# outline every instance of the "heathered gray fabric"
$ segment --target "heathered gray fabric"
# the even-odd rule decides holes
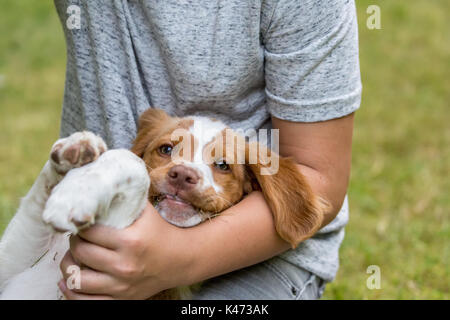
[[[150,106],[162,108],[174,116],[200,115],[218,118],[233,128],[244,129],[270,127],[270,115],[283,119],[301,122],[316,122],[341,117],[359,108],[361,92],[359,65],[356,15],[354,0],[256,0],[252,1],[232,0],[162,0],[142,1],[110,0],[100,1],[54,0],[64,29],[67,45],[67,69],[61,128],[61,137],[80,130],[90,130],[102,136],[111,148],[129,147],[136,134],[136,126],[139,115]],[[334,278],[338,267],[338,252],[348,218],[348,206],[346,202],[335,220],[318,232],[314,238],[304,241],[297,249],[286,252],[280,257],[329,281]],[[78,5],[81,10],[81,29],[69,30],[66,25],[68,5]]]

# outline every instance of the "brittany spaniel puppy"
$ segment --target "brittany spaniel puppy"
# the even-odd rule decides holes
[[[54,144],[48,161],[7,228],[0,243],[0,298],[5,299],[62,299],[57,284],[61,277],[59,264],[69,246],[68,236],[96,223],[122,229],[137,219],[148,199],[166,221],[180,227],[191,227],[216,216],[239,201],[253,190],[261,190],[273,214],[277,233],[294,247],[317,231],[321,224],[326,203],[313,193],[292,159],[281,157],[262,144],[246,141],[245,137],[232,130],[219,121],[203,117],[172,118],[160,109],[149,109],[140,116],[138,133],[131,150],[120,149],[107,151],[107,147],[101,138],[89,132],[79,132],[58,141]],[[153,298],[181,298],[181,289],[173,289],[159,294]]]

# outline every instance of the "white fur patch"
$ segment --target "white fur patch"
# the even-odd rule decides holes
[[[202,187],[204,190],[212,187],[216,193],[222,192],[222,187],[215,182],[214,179],[213,173],[210,167],[203,158],[203,153],[206,145],[207,145],[219,134],[227,127],[221,121],[214,121],[205,117],[189,117],[193,120],[193,124],[189,129],[189,131],[196,140],[194,154],[193,162],[184,162],[184,165],[186,165],[197,170],[197,172],[201,174],[202,179]]]

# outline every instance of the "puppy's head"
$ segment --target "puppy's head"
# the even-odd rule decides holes
[[[312,235],[319,227],[322,221],[324,207],[319,197],[314,195],[292,159],[280,157],[257,143],[246,143],[244,137],[237,134],[219,121],[203,117],[189,117],[181,118],[171,117],[159,109],[149,109],[140,116],[138,133],[131,150],[145,161],[151,179],[150,200],[164,219],[173,224],[182,227],[194,226],[209,218],[213,217],[241,200],[245,194],[257,189],[261,190],[273,213],[277,232],[294,247],[302,240]],[[277,172],[270,172],[275,161]]]

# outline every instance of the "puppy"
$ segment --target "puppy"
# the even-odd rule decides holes
[[[0,290],[2,299],[62,299],[57,283],[61,277],[58,265],[68,248],[68,234],[75,234],[81,229],[97,223],[123,229],[137,218],[149,199],[163,218],[168,222],[180,227],[192,227],[206,220],[211,219],[238,202],[253,190],[261,190],[273,214],[276,228],[279,235],[294,247],[317,231],[321,224],[326,203],[313,193],[292,159],[281,157],[263,145],[253,142],[247,142],[244,137],[217,120],[203,117],[171,117],[161,110],[151,108],[142,114],[139,120],[138,134],[130,151],[123,149],[106,151],[106,145],[100,138],[88,132],[76,133],[68,138],[58,140],[53,146],[50,158],[8,227],[0,243]],[[187,297],[190,291],[176,288],[156,295],[153,299],[173,299]]]
[[[262,145],[255,143],[247,143],[242,135],[236,133],[219,121],[202,117],[177,118],[168,116],[164,111],[157,109],[149,109],[140,116],[139,130],[131,151],[143,159],[145,163],[152,181],[149,192],[149,198],[164,219],[171,223],[181,227],[190,227],[216,215],[238,202],[247,194],[254,190],[261,190],[273,213],[277,232],[294,247],[301,241],[315,233],[322,222],[324,202],[314,194],[292,159],[280,157]]]

